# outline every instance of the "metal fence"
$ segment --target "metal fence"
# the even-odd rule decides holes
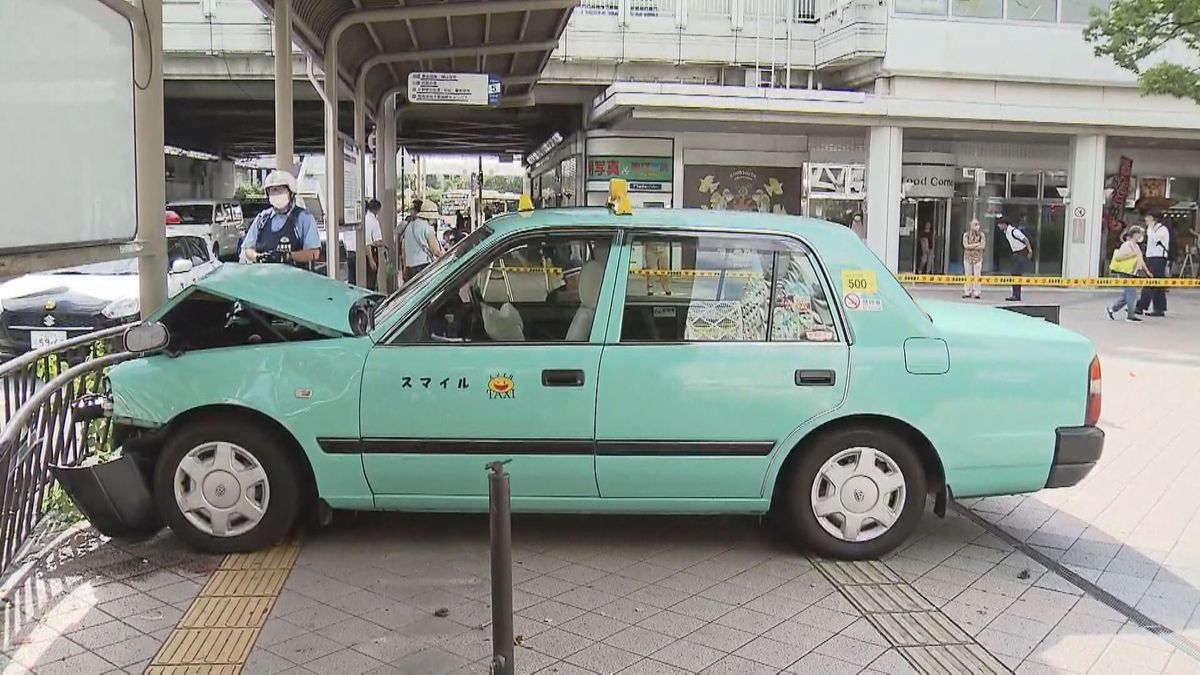
[[[82,461],[88,454],[110,446],[111,426],[106,418],[91,421],[77,420],[75,404],[88,395],[107,392],[106,368],[138,355],[124,352],[121,337],[126,327],[121,326],[80,336],[66,342],[20,356],[0,366],[0,394],[3,398],[0,426],[0,466],[4,469],[3,484],[0,488],[0,570],[6,569],[15,560],[44,514],[45,500],[53,481],[49,467],[54,464],[73,465]]]

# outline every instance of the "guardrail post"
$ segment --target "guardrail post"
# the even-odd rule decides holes
[[[510,484],[509,475],[503,468],[508,461],[487,464],[489,488],[492,607],[492,632],[493,654],[491,674],[496,675],[515,675],[513,623],[511,515],[510,506]]]

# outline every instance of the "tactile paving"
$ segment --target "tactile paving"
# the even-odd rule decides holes
[[[998,675],[1012,672],[1002,663],[978,644],[968,645],[944,645],[925,647],[914,647],[900,648],[901,653],[916,667],[923,672],[941,675]]]
[[[842,594],[918,672],[930,675],[986,675],[1011,672],[1006,666],[975,641],[968,633],[883,563],[878,561],[849,562],[817,560],[814,565]]]
[[[299,543],[290,541],[261,552],[246,554],[229,554],[213,574],[162,646],[146,671],[146,675],[236,675],[240,672],[299,554]]]

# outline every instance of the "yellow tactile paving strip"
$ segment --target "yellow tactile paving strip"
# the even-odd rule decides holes
[[[290,540],[258,553],[228,555],[203,588],[162,646],[146,671],[146,675],[235,675],[239,674],[299,554],[299,542]]]

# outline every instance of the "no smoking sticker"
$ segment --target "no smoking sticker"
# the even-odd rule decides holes
[[[876,297],[865,297],[858,293],[847,293],[843,299],[843,305],[849,311],[882,311],[882,301]]]

